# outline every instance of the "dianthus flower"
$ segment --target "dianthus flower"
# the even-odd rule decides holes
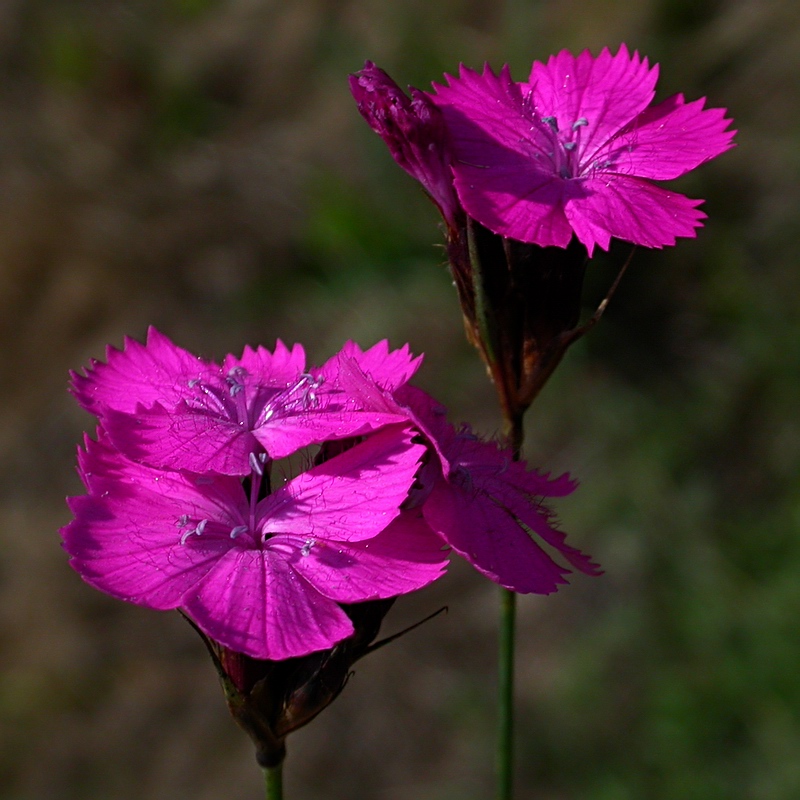
[[[693,237],[705,215],[696,208],[701,202],[655,186],[650,181],[676,179],[732,147],[733,132],[723,109],[704,109],[704,98],[687,104],[681,93],[653,106],[658,69],[622,45],[615,56],[606,48],[595,58],[587,50],[576,57],[564,50],[544,63],[534,62],[528,82],[514,82],[507,66],[497,76],[487,65],[481,75],[462,66],[458,79],[448,76],[448,84],[436,86],[436,102],[443,111],[453,151],[453,168],[456,192],[468,213],[495,233],[525,242],[566,247],[574,233],[591,255],[595,244],[607,250],[612,236],[651,248],[674,244],[676,237]]]
[[[304,349],[297,344],[290,350],[279,340],[274,352],[246,347],[241,357],[227,356],[221,365],[196,357],[173,343],[168,337],[151,327],[145,345],[128,338],[122,351],[108,347],[106,363],[94,361],[84,375],[72,373],[73,393],[84,408],[100,418],[115,447],[132,459],[157,467],[244,476],[250,473],[255,462],[283,458],[310,444],[361,435],[401,419],[396,416],[378,415],[355,407],[350,396],[340,387],[337,374],[328,368],[323,377],[318,369],[306,370]],[[393,354],[393,366],[406,381],[420,365],[405,348]]]
[[[552,558],[542,544],[554,550],[573,567],[588,575],[598,576],[602,571],[587,555],[567,544],[565,534],[557,528],[552,510],[546,505],[546,499],[567,496],[577,485],[566,473],[556,478],[528,468],[524,462],[514,460],[512,450],[480,438],[466,426],[456,430],[446,419],[446,409],[421,390],[408,386],[398,392],[398,400],[404,404],[433,451],[417,483],[416,502],[420,502],[425,520],[452,549],[497,584],[519,593],[551,594],[568,581],[563,577],[571,571]]]
[[[677,237],[693,237],[705,215],[697,209],[701,202],[655,186],[651,181],[676,179],[732,147],[733,134],[724,109],[704,109],[704,99],[687,103],[681,93],[653,106],[658,69],[622,45],[615,56],[606,48],[596,58],[587,50],[576,57],[564,50],[544,63],[535,61],[527,82],[514,82],[506,65],[497,76],[487,65],[481,74],[462,66],[458,78],[446,76],[447,85],[434,85],[435,95],[424,95],[415,90],[411,104],[391,79],[369,62],[350,82],[361,113],[387,143],[397,162],[418,179],[435,200],[445,196],[440,164],[449,165],[458,201],[468,215],[499,236],[543,246],[566,247],[574,234],[591,255],[596,245],[607,250],[612,236],[651,248],[674,244]],[[414,131],[414,161],[404,156],[410,144],[398,144],[399,132]],[[443,120],[423,104],[423,95],[437,105]],[[427,148],[418,142],[425,133]]]
[[[72,565],[88,583],[113,596],[153,609],[182,609],[209,638],[238,653],[261,659],[280,660],[331,647],[353,633],[353,624],[338,604],[394,597],[425,586],[443,574],[447,555],[419,514],[399,510],[415,477],[424,447],[411,443],[411,433],[400,426],[391,426],[289,481],[260,499],[264,485],[257,470],[245,484],[233,476],[168,471],[136,463],[117,451],[100,428],[97,442],[88,438],[79,456],[79,472],[89,493],[69,500],[76,519],[61,531]]]
[[[72,374],[72,390],[81,404],[100,418],[96,442],[88,438],[77,462],[87,493],[69,500],[76,519],[61,531],[72,565],[88,583],[114,596],[155,609],[181,609],[215,646],[256,659],[276,661],[329,649],[355,634],[351,616],[340,605],[387,600],[425,586],[443,574],[448,554],[419,511],[403,510],[425,451],[403,410],[374,410],[363,403],[371,392],[389,392],[405,385],[421,363],[405,348],[390,350],[384,341],[365,351],[350,342],[322,367],[306,368],[303,349],[278,343],[274,351],[246,348],[241,358],[227,356],[220,365],[195,357],[152,328],[145,345],[129,339],[122,351],[109,347],[107,363],[94,362],[84,375]],[[274,460],[303,450],[294,460],[309,468],[274,487]]]

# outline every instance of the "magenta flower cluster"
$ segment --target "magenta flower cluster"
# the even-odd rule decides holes
[[[210,639],[233,651],[260,659],[281,660],[329,648],[353,634],[353,624],[340,605],[394,597],[426,586],[443,574],[451,548],[497,583],[519,592],[555,592],[569,570],[553,560],[540,545],[554,547],[571,566],[593,575],[599,570],[588,557],[568,545],[542,500],[571,493],[575,484],[566,476],[552,480],[512,460],[510,452],[447,423],[445,408],[409,382],[421,363],[406,347],[392,351],[384,341],[365,351],[351,342],[321,367],[308,367],[302,347],[246,348],[240,358],[230,355],[219,364],[193,356],[151,328],[145,345],[128,339],[123,350],[108,348],[107,359],[72,377],[72,390],[79,403],[98,418],[97,434],[79,449],[78,466],[87,494],[69,500],[75,519],[61,531],[72,565],[89,584],[124,600],[155,609],[182,609]]]
[[[543,246],[567,247],[574,234],[591,256],[595,246],[607,250],[613,237],[655,249],[675,243],[677,237],[693,237],[705,216],[698,208],[702,202],[665,189],[651,182],[676,179],[732,147],[734,133],[723,109],[704,109],[704,99],[687,103],[681,93],[653,105],[658,68],[622,45],[615,56],[606,48],[596,57],[586,50],[576,57],[564,50],[543,63],[535,61],[527,81],[514,81],[507,66],[496,75],[487,65],[481,74],[462,66],[458,77],[449,77],[430,94],[412,88],[410,100],[387,74],[368,61],[362,71],[351,77],[351,89],[364,119],[384,139],[398,164],[418,180],[439,207],[450,228],[457,229],[464,213],[502,237]]]

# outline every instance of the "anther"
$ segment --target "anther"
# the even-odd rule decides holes
[[[230,533],[230,539],[236,539],[240,535],[248,530],[248,526],[244,525],[240,525],[233,528]]]
[[[588,126],[589,122],[585,117],[581,117],[572,124],[572,130],[575,131],[581,127]]]
[[[180,542],[184,546],[189,536],[194,535],[201,536],[205,529],[209,519],[204,519],[197,523],[195,528],[190,529],[184,533],[181,537]]]
[[[257,457],[256,454],[251,451],[249,455],[249,462],[251,470],[259,476],[263,476],[264,469],[263,468],[265,462]]]

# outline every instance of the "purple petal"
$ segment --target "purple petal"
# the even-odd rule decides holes
[[[589,575],[597,575],[601,573],[600,567],[587,555],[566,543],[566,534],[558,529],[552,522],[552,514],[548,508],[540,499],[551,495],[547,486],[540,487],[538,477],[535,473],[526,473],[533,478],[529,483],[537,489],[546,490],[532,492],[526,487],[523,491],[497,476],[486,481],[480,485],[492,501],[503,509],[516,521],[526,527],[550,546],[557,550],[575,568]],[[562,481],[563,477],[555,482],[557,487]],[[570,492],[575,485],[571,484]]]
[[[354,447],[295,478],[261,502],[258,511],[261,527],[265,534],[290,533],[325,540],[331,539],[350,542],[372,538],[385,528],[399,513],[400,506],[407,496],[425,448],[411,443],[412,431],[395,427],[380,431]]]
[[[228,355],[223,363],[223,369],[227,374],[240,368],[246,371],[257,385],[278,388],[283,388],[296,381],[305,372],[305,352],[301,345],[295,344],[290,351],[279,339],[273,353],[261,346],[254,349],[246,345],[241,358]]]
[[[664,180],[677,178],[733,147],[734,130],[727,130],[733,121],[725,117],[726,110],[718,108],[704,109],[705,98],[685,104],[684,95],[678,94],[642,112],[628,126],[591,156],[591,161],[603,164],[609,163],[612,171],[644,178]]]
[[[455,228],[459,207],[452,185],[449,154],[446,146],[444,125],[440,112],[425,93],[411,89],[411,100],[384,71],[367,61],[363,69],[350,77],[350,88],[360,112],[369,125],[384,140],[396,162],[419,182],[438,206],[449,225]]]
[[[343,359],[350,359],[357,364],[361,371],[384,390],[393,391],[408,382],[418,370],[423,360],[423,356],[412,357],[408,343],[398,350],[390,350],[388,340],[382,340],[366,351],[362,350],[359,345],[351,341],[346,342],[341,351],[327,363],[337,362]],[[327,367],[322,367],[323,373]]]
[[[250,453],[261,451],[261,446],[251,431],[231,421],[190,408],[185,403],[181,403],[171,411],[157,405],[149,409],[141,409],[134,415],[111,411],[107,413],[104,423],[115,446],[128,457],[157,467],[198,473],[211,472],[223,475],[247,475],[251,472]]]
[[[185,396],[186,388],[190,381],[202,380],[219,371],[217,366],[193,355],[177,346],[167,337],[151,327],[148,332],[146,345],[126,337],[123,351],[109,346],[106,357],[107,363],[94,361],[84,374],[71,373],[73,394],[84,409],[96,415],[102,415],[109,409],[133,413],[140,404],[146,406],[159,402],[168,406],[177,403]]]
[[[586,247],[591,257],[595,245],[607,250],[613,236],[639,245],[656,248],[674,244],[677,237],[693,238],[706,215],[697,208],[703,201],[690,199],[680,194],[666,190],[634,177],[609,173],[601,177],[583,181],[588,193],[584,196],[572,198],[565,208],[565,212],[578,238]]]
[[[549,594],[557,590],[558,585],[568,583],[564,577],[570,571],[554,562],[505,511],[483,496],[451,487],[441,482],[422,507],[426,521],[453,549],[482,573],[498,584],[519,593]]]
[[[213,568],[220,556],[234,545],[229,531],[243,523],[246,506],[244,493],[238,481],[224,478],[199,486],[186,476],[156,470],[128,461],[106,443],[87,441],[87,449],[80,457],[81,472],[92,495],[69,500],[76,519],[62,530],[64,546],[72,557],[71,564],[88,583],[114,596],[152,608],[165,609],[178,607],[186,593],[191,591]],[[202,535],[185,535],[186,531],[203,520]]]
[[[540,171],[531,159],[506,151],[496,155],[490,168],[478,168],[463,164],[454,168],[456,189],[467,213],[490,230],[502,236],[542,246],[567,247],[573,233],[565,215],[564,204],[569,197],[582,192],[580,185],[563,179],[551,173]],[[489,162],[491,146],[484,148]]]
[[[221,558],[195,595],[186,599],[184,609],[207,635],[230,649],[259,659],[282,660],[329,648],[353,633],[352,623],[336,603],[321,595],[293,570],[280,550],[266,547],[262,550],[232,549]]]
[[[275,537],[292,548],[291,566],[324,595],[339,602],[349,603],[397,596],[424,587],[444,574],[448,557],[441,540],[417,513],[403,513],[385,530],[374,538],[355,542],[328,541],[285,534]]]
[[[274,420],[255,429],[252,433],[273,459],[277,459],[287,457],[303,447],[333,439],[342,439],[365,435],[388,425],[404,421],[401,415],[394,413],[379,413],[371,411],[345,411],[323,408],[288,416],[278,417]]]
[[[576,57],[566,50],[550,57],[546,65],[535,61],[530,76],[534,106],[542,117],[554,116],[560,130],[568,130],[579,121],[581,126],[578,149],[583,153],[592,153],[647,107],[653,99],[658,75],[658,67],[649,68],[647,58],[642,60],[636,52],[631,56],[623,43],[614,57],[606,47],[596,58],[587,50]]]

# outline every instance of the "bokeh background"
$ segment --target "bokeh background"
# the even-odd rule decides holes
[[[499,426],[493,391],[463,336],[457,303],[444,266],[436,211],[361,120],[348,94],[346,76],[370,57],[404,83],[423,86],[459,64],[510,63],[517,78],[556,49],[630,45],[662,65],[660,97],[679,91],[732,109],[740,146],[681,182],[680,190],[707,198],[708,223],[697,239],[660,253],[639,252],[601,326],[573,349],[529,416],[527,457],[544,468],[575,473],[582,488],[557,506],[565,530],[606,567],[601,579],[578,577],[556,596],[522,598],[519,619],[518,797],[527,800],[791,800],[800,796],[800,316],[800,224],[800,7],[792,0],[507,0],[407,0],[4,0],[0,6],[0,346],[5,366],[0,398],[0,798],[11,800],[235,800],[262,796],[261,779],[249,742],[231,722],[202,643],[179,617],[126,606],[89,589],[69,568],[56,531],[70,519],[63,498],[82,489],[73,468],[75,444],[91,423],[66,394],[67,372],[154,324],[189,349],[214,357],[256,342],[301,341],[317,363],[351,337],[366,345],[385,337],[428,354],[418,382],[487,435]],[[456,562],[445,581],[397,605],[384,629],[391,633],[447,603],[450,611],[361,663],[341,699],[289,742],[285,790],[293,800],[475,800],[492,796],[495,588]],[[586,311],[599,300],[628,249],[616,248],[590,268]]]

